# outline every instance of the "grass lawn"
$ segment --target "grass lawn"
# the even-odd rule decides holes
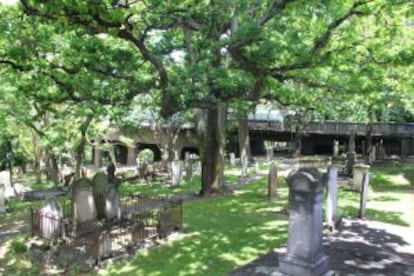
[[[138,251],[134,257],[110,263],[105,269],[101,269],[98,273],[105,275],[226,275],[231,271],[253,260],[272,249],[284,246],[287,240],[287,216],[278,213],[287,205],[287,197],[288,191],[284,179],[279,178],[279,190],[280,198],[276,201],[270,201],[266,199],[267,179],[264,178],[243,186],[230,186],[235,191],[231,195],[186,201],[183,208],[184,222],[184,232],[174,239],[154,248]],[[389,223],[414,227],[414,163],[395,166],[373,167],[366,213],[368,218]],[[122,184],[120,188],[122,194],[137,193],[152,195],[169,195],[177,193],[198,192],[200,185],[197,176],[192,182],[174,187],[168,187],[162,184],[128,183]],[[339,215],[355,217],[358,213],[359,194],[340,187],[339,194]],[[24,275],[30,275],[36,268],[26,262],[18,268],[15,267],[25,259],[23,251],[14,249],[8,252],[6,261],[17,264],[5,269],[4,273],[20,271]],[[226,170],[226,179],[231,182],[237,181],[240,171],[234,170]]]

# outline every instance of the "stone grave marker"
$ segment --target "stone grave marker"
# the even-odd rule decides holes
[[[191,181],[193,174],[193,160],[191,159],[189,159],[185,161],[185,171],[186,171],[185,175],[186,177],[186,181]]]
[[[279,259],[279,272],[289,275],[297,276],[310,275],[323,275],[328,272],[328,256],[325,255],[322,243],[322,207],[323,183],[320,172],[315,168],[303,168],[294,171],[288,176],[287,181],[289,188],[289,225],[287,254]]]
[[[236,160],[235,153],[231,152],[230,154],[229,152],[229,156],[230,166],[235,167],[236,165]]]
[[[352,188],[360,192],[363,181],[363,175],[369,173],[369,169],[370,167],[369,165],[361,164],[355,164],[353,167],[353,183]]]
[[[5,199],[8,199],[16,196],[15,192],[11,184],[10,173],[9,171],[1,171],[0,174],[0,184],[4,184],[5,190],[4,195]]]
[[[175,160],[171,162],[171,183],[173,186],[178,185],[179,185],[181,181],[182,171],[181,163],[179,160]]]
[[[360,205],[358,218],[363,218],[365,217],[366,205],[368,192],[369,182],[369,173],[367,172],[366,171],[363,175],[361,188],[360,197]]]
[[[255,173],[255,174],[259,174],[260,172],[260,164],[257,160],[254,165]]]
[[[356,161],[356,153],[354,152],[348,152],[346,155],[345,168],[345,172],[348,176],[352,175],[353,171],[353,166],[355,165]]]
[[[97,172],[94,176],[92,180],[93,186],[93,195],[95,202],[97,213],[98,219],[102,219],[105,218],[105,210],[106,198],[106,194],[108,190],[109,184],[108,176],[103,172]]]
[[[115,163],[111,162],[107,165],[106,171],[107,169],[107,176],[109,183],[116,184],[117,184],[117,179],[115,175],[116,169]]]
[[[334,140],[333,143],[333,158],[337,158],[339,155],[339,142],[338,140]]]
[[[89,179],[85,178],[79,178],[72,183],[72,198],[74,222],[75,224],[80,223],[95,221],[97,218],[97,213],[93,195],[92,187],[92,183]]]
[[[337,204],[338,206],[337,195],[338,191],[337,182],[338,171],[335,165],[331,165],[328,167],[328,171],[326,176],[327,178],[327,184],[326,217],[326,221],[328,226],[331,231],[335,229],[335,226],[338,219],[337,214]]]
[[[105,215],[108,220],[120,219],[121,214],[120,211],[120,199],[119,194],[115,186],[111,184],[108,188],[106,195],[105,202]]]
[[[63,212],[61,207],[58,202],[53,199],[47,199],[39,212],[39,224],[40,236],[48,240],[55,240],[63,235]]]
[[[132,233],[132,239],[133,243],[137,243],[143,241],[146,237],[145,225],[142,221],[138,220],[139,221],[135,222],[131,229]]]
[[[278,186],[278,174],[277,167],[275,163],[272,163],[269,169],[268,180],[268,198],[270,199],[274,199],[278,198],[278,194],[277,190]]]
[[[376,145],[372,145],[371,149],[369,153],[369,164],[373,164],[376,160],[376,154],[377,156],[376,149]]]
[[[2,213],[6,212],[5,197],[5,185],[2,183],[0,183],[0,213]]]

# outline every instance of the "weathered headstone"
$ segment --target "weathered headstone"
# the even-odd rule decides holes
[[[0,174],[0,184],[4,184],[5,190],[4,195],[6,199],[8,199],[16,196],[15,192],[11,184],[10,173],[9,171],[1,171]]]
[[[337,158],[339,155],[339,142],[338,140],[334,140],[333,143],[333,158]]]
[[[109,183],[113,184],[117,184],[117,179],[115,175],[116,167],[114,163],[112,162],[110,162],[107,166],[107,175]]]
[[[272,163],[269,169],[268,180],[268,198],[270,199],[274,199],[278,197],[278,191],[277,193],[278,183],[278,173],[276,164]]]
[[[235,153],[231,152],[232,153],[229,153],[230,166],[235,167],[236,165],[236,160]]]
[[[45,201],[43,206],[39,212],[39,228],[41,237],[50,240],[54,240],[62,236],[63,232],[63,214],[62,209],[58,203],[54,199],[49,199]]]
[[[247,154],[241,154],[240,158],[241,164],[241,177],[247,177],[248,173],[248,168],[249,162]]]
[[[378,145],[378,159],[382,160],[386,158],[386,151],[384,146],[383,139],[381,139]]]
[[[377,153],[376,150],[376,145],[372,145],[372,146],[369,153],[369,164],[373,164],[376,160]]]
[[[5,185],[2,183],[0,183],[0,213],[2,213],[6,212],[5,197]]]
[[[257,160],[254,164],[255,172],[255,174],[259,174],[260,172],[260,164]]]
[[[353,167],[353,183],[352,188],[360,192],[363,181],[363,178],[364,174],[368,174],[370,166],[369,165],[361,164],[355,164]]]
[[[279,259],[279,271],[284,274],[298,276],[309,275],[323,275],[328,272],[328,257],[324,253],[322,242],[322,209],[323,181],[321,181],[321,175],[316,168],[303,168],[290,174],[287,179],[289,187],[289,204],[290,208],[289,213],[289,226],[287,254]]]
[[[364,218],[365,216],[366,205],[368,192],[369,182],[369,173],[364,173],[362,181],[362,183],[360,195],[360,205],[358,218]]]
[[[119,219],[121,214],[120,213],[120,199],[119,194],[115,186],[111,184],[108,188],[106,195],[105,204],[105,215],[108,220]]]
[[[138,220],[139,221],[135,222],[131,229],[132,233],[132,239],[133,243],[135,243],[143,241],[146,237],[145,225],[142,221]]]
[[[326,221],[328,226],[331,231],[335,228],[336,223],[338,219],[337,214],[337,204],[338,206],[337,197],[338,190],[337,183],[337,174],[338,176],[336,165],[332,165],[328,167],[327,178],[327,194],[326,217]]]
[[[108,176],[103,172],[97,172],[93,178],[92,180],[93,190],[93,195],[95,202],[97,213],[98,219],[102,219],[105,218],[105,210],[106,198],[106,194],[108,190],[109,184]]]
[[[92,183],[89,179],[85,178],[79,178],[72,183],[72,199],[73,209],[74,223],[81,223],[86,222],[95,221],[97,217],[97,213],[94,200],[92,189]]]
[[[179,160],[175,160],[171,162],[171,183],[173,186],[178,185],[180,184],[182,175],[182,168],[181,163]]]
[[[348,148],[348,152],[355,152],[355,130],[352,130],[349,137]]]
[[[189,159],[185,161],[185,171],[186,171],[185,173],[186,181],[190,181],[192,180],[193,172],[193,160],[191,159]]]
[[[356,158],[356,153],[354,152],[348,152],[346,155],[345,168],[345,172],[348,176],[352,175],[353,171],[353,167],[355,164],[357,159]]]

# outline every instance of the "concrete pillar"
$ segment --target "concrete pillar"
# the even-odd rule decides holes
[[[287,254],[279,259],[279,272],[287,275],[298,276],[325,275],[328,271],[328,258],[323,251],[322,238],[322,213],[323,191],[323,183],[320,172],[315,168],[303,168],[290,174],[287,180],[289,187],[289,226]]]
[[[94,147],[93,150],[94,152],[93,157],[94,161],[94,165],[96,168],[100,168],[102,165],[102,154],[100,149],[96,147]]]
[[[137,155],[136,150],[136,148],[135,147],[131,148],[133,147],[128,147],[127,156],[127,166],[135,166],[137,165],[136,160]]]

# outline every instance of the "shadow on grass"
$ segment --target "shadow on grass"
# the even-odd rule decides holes
[[[131,274],[138,275],[226,275],[231,271],[271,249],[285,244],[287,237],[287,221],[285,216],[277,215],[269,211],[279,207],[285,204],[285,199],[275,202],[266,200],[263,196],[264,188],[262,182],[258,181],[253,184],[253,190],[248,190],[244,193],[228,196],[202,199],[184,203],[184,228],[185,234],[183,238],[167,245],[159,247],[138,253],[133,260],[117,262],[106,270],[111,275]]]
[[[381,211],[373,209],[367,208],[366,211],[366,218],[372,220],[403,226],[410,226],[410,224],[402,219],[400,218],[403,214],[403,212]],[[347,205],[348,206],[343,206],[341,209],[341,215],[346,216],[353,217],[357,217],[360,209],[353,206]]]

